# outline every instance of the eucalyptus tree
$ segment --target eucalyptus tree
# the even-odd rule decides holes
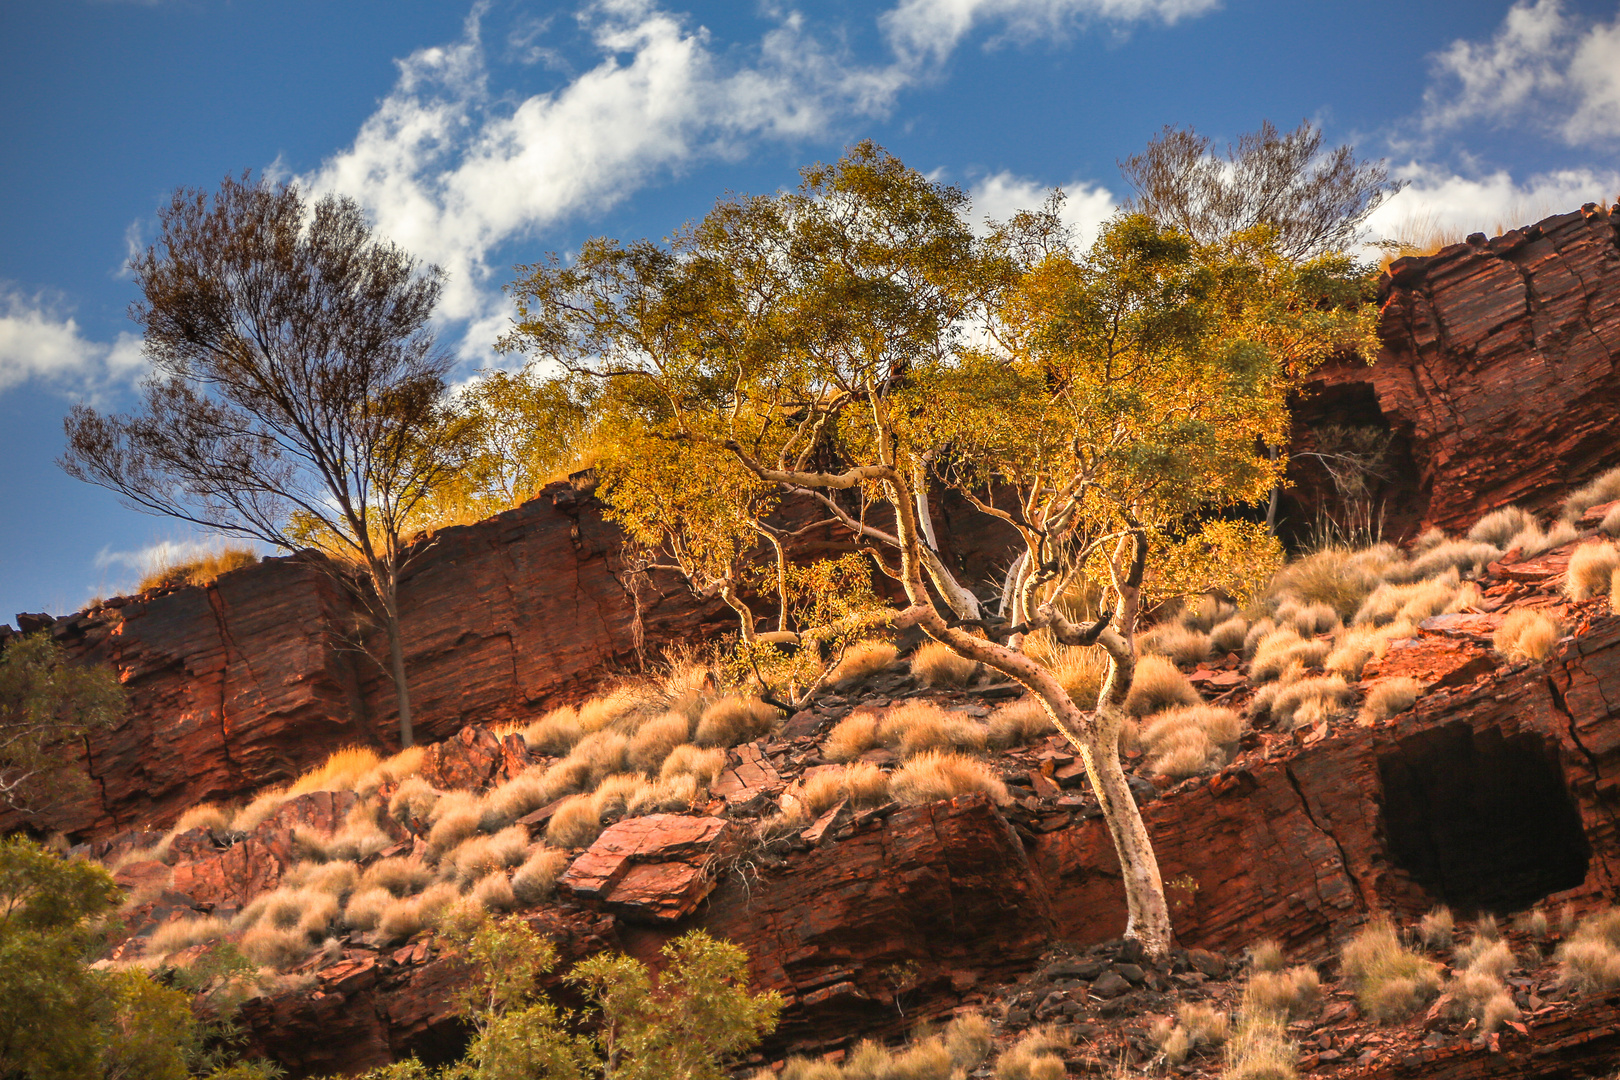
[[[1151,843],[1119,762],[1118,744],[1135,667],[1134,635],[1151,544],[1222,508],[1262,499],[1277,473],[1261,446],[1287,428],[1286,391],[1327,352],[1362,343],[1369,328],[1359,268],[1341,257],[1299,264],[1276,252],[1274,231],[1264,228],[1203,246],[1140,215],[1116,218],[1089,252],[1074,252],[1054,201],[981,239],[969,228],[967,198],[865,143],[834,165],[808,167],[798,192],[727,200],[666,245],[592,242],[570,266],[555,260],[530,268],[514,288],[519,320],[504,343],[598,383],[606,502],[632,532],[684,551],[676,566],[738,610],[745,646],[818,640],[819,627],[762,635],[743,592],[769,595],[770,567],[788,558],[761,530],[781,529],[789,508],[815,508],[812,525],[839,525],[905,599],[889,603],[846,573],[822,587],[849,591],[849,604],[822,612],[845,624],[909,626],[1027,687],[1082,758],[1122,863],[1129,933],[1157,955],[1170,947],[1168,912]],[[1023,548],[998,615],[949,572],[931,539],[930,496],[948,488],[1011,528]],[[1095,710],[1073,701],[1051,668],[1022,649],[1027,635],[1045,629],[1066,646],[1105,650],[1109,669]],[[1083,578],[1102,594],[1102,612],[1084,623],[1066,616],[1061,596]]]
[[[216,194],[181,188],[160,214],[160,237],[130,264],[143,297],[132,306],[153,369],[137,412],[113,416],[81,403],[65,420],[68,447],[61,464],[71,475],[109,488],[139,509],[292,550],[313,546],[359,566],[358,580],[340,566],[338,576],[378,619],[386,636],[403,746],[414,741],[397,592],[401,575],[423,549],[406,542],[405,527],[428,494],[456,471],[468,425],[444,408],[445,377],[451,362],[437,350],[428,324],[444,278],[374,233],[354,200],[328,194],[309,206],[295,186],[253,182],[227,177]]]

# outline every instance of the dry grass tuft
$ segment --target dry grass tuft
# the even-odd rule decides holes
[[[483,816],[481,800],[473,793],[458,791],[445,794],[436,801],[428,819],[432,824],[427,839],[430,851],[435,857],[457,846],[480,829]]]
[[[822,751],[828,760],[835,762],[850,762],[878,746],[878,718],[874,713],[852,713],[835,725],[826,738]]]
[[[891,794],[896,801],[909,805],[919,805],[975,792],[984,792],[998,805],[1007,806],[1011,800],[1003,782],[983,761],[955,754],[929,751],[910,760],[891,776],[889,784]]]
[[[1241,652],[1245,659],[1252,658],[1260,643],[1273,633],[1277,628],[1275,621],[1268,617],[1263,617],[1252,623],[1246,632]]]
[[[1620,613],[1620,569],[1616,569],[1611,578],[1610,601],[1611,613]]]
[[[143,954],[149,957],[162,957],[199,945],[210,944],[223,938],[231,928],[226,920],[213,916],[202,916],[194,918],[185,918],[169,922],[157,928],[147,940]]]
[[[585,729],[581,723],[578,711],[570,705],[550,711],[524,728],[522,734],[526,744],[531,750],[550,756],[564,756],[585,736]]]
[[[482,878],[470,893],[471,900],[487,911],[504,912],[514,909],[517,905],[513,887],[505,870],[492,873]]]
[[[878,740],[905,759],[926,751],[950,749],[981,753],[986,747],[987,730],[984,725],[963,714],[947,712],[930,702],[913,700],[889,709],[879,721],[876,732]]]
[[[1599,531],[1611,537],[1620,537],[1620,505],[1616,505],[1606,513],[1599,525]]]
[[[1152,771],[1176,780],[1216,770],[1228,762],[1230,749],[1242,734],[1242,717],[1230,709],[1201,704],[1168,710],[1155,716],[1140,732],[1141,743],[1149,758]]]
[[[1215,625],[1210,632],[1210,649],[1213,656],[1222,657],[1228,654],[1242,652],[1249,625],[1247,620],[1240,616],[1234,616]]]
[[[335,751],[319,766],[302,774],[288,789],[288,795],[293,796],[316,791],[352,790],[382,763],[375,751],[367,747],[349,746]]]
[[[396,821],[427,821],[441,797],[441,793],[419,777],[411,777],[402,782],[388,803],[388,812]]]
[[[993,1074],[996,1080],[1065,1080],[1067,1069],[1060,1054],[1069,1044],[1069,1036],[1060,1029],[1049,1025],[1044,1025],[1030,1030],[996,1059]]]
[[[888,778],[878,767],[870,763],[856,763],[848,766],[831,766],[820,769],[801,783],[795,795],[809,818],[817,818],[841,800],[848,800],[857,810],[884,804],[888,799]]]
[[[977,1012],[968,1012],[955,1017],[946,1027],[942,1035],[942,1039],[953,1066],[964,1071],[973,1071],[987,1060],[993,1048],[992,1030],[988,1021]]]
[[[932,687],[964,687],[971,683],[978,674],[980,666],[976,661],[960,656],[942,642],[928,641],[920,645],[913,654],[910,663],[911,673],[922,685]]]
[[[383,914],[396,899],[395,895],[382,888],[372,888],[359,891],[352,895],[347,902],[342,918],[343,923],[351,929],[366,931],[375,930]]]
[[[338,897],[341,902],[359,888],[360,874],[358,866],[352,861],[336,861],[323,864],[304,863],[297,866],[283,878],[283,883],[301,886]]]
[[[1501,558],[1503,550],[1488,543],[1469,540],[1449,540],[1422,554],[1401,571],[1390,575],[1390,581],[1416,581],[1432,579],[1454,569],[1462,577],[1477,576],[1487,564]]]
[[[1275,940],[1267,938],[1255,943],[1248,949],[1251,971],[1262,972],[1272,972],[1281,971],[1285,966],[1285,956],[1281,947]]]
[[[1468,540],[1492,545],[1504,551],[1509,547],[1509,541],[1527,529],[1537,528],[1537,520],[1530,514],[1517,506],[1509,506],[1498,509],[1478,520],[1466,535]]]
[[[769,734],[781,718],[779,711],[756,698],[728,696],[713,703],[703,710],[693,741],[699,746],[716,747],[728,747]]]
[[[1581,992],[1607,992],[1620,986],[1620,909],[1609,907],[1581,919],[1569,932],[1570,938],[1554,953],[1561,966],[1563,983]]]
[[[1041,703],[1033,698],[1026,697],[1003,706],[990,716],[988,723],[987,745],[992,749],[1007,750],[1053,733],[1056,729],[1050,717]]]
[[[1425,554],[1452,539],[1446,532],[1436,527],[1429,527],[1412,542],[1409,553],[1414,556]]]
[[[1430,948],[1448,948],[1452,945],[1455,928],[1455,921],[1453,913],[1449,907],[1443,905],[1435,908],[1423,916],[1419,924],[1419,938]]]
[[[569,865],[570,859],[567,852],[542,845],[538,845],[531,849],[527,857],[514,873],[511,882],[512,891],[517,900],[525,905],[534,905],[550,898],[555,892],[557,879]]]
[[[234,815],[230,827],[234,832],[251,832],[277,811],[290,797],[285,787],[274,787],[261,793]]]
[[[1228,1039],[1226,1047],[1227,1070],[1223,1073],[1224,1080],[1296,1080],[1297,1074],[1294,1063],[1297,1056],[1297,1047],[1287,1038],[1286,1023],[1282,1017],[1262,1013],[1243,1017]]]
[[[1337,631],[1343,624],[1333,607],[1325,603],[1302,604],[1289,600],[1279,606],[1274,619],[1278,625],[1292,627],[1303,639]]]
[[[198,828],[206,828],[213,831],[223,832],[229,830],[232,820],[232,814],[211,802],[205,802],[193,807],[182,814],[169,831],[171,835],[177,835]]]
[[[1493,644],[1497,652],[1513,662],[1531,661],[1538,662],[1547,658],[1564,632],[1562,623],[1540,610],[1531,608],[1518,608],[1509,613],[1493,636]]]
[[[1187,627],[1207,633],[1216,625],[1233,617],[1236,613],[1236,606],[1213,595],[1204,595],[1185,605],[1178,615],[1178,620]]]
[[[1201,700],[1197,692],[1175,664],[1163,657],[1145,656],[1138,661],[1125,703],[1126,713],[1139,719],[1179,706],[1195,705]]]
[[[547,832],[547,842],[557,847],[569,849],[589,846],[600,834],[602,829],[593,795],[583,794],[571,797],[558,808],[548,823]]]
[[[1564,592],[1572,600],[1581,601],[1609,594],[1614,572],[1620,568],[1620,549],[1608,542],[1594,541],[1580,546],[1572,553],[1564,584]]]
[[[417,896],[395,900],[386,906],[379,917],[376,930],[384,939],[395,942],[406,940],[432,926],[440,913],[459,898],[459,891],[449,882],[441,882],[430,887]]]
[[[388,784],[398,784],[414,776],[420,771],[426,755],[426,747],[419,744],[403,750],[383,760],[365,776],[356,782],[355,789],[357,793],[364,795],[374,794],[377,790]]]
[[[136,587],[136,593],[145,593],[173,585],[206,585],[226,572],[258,564],[260,556],[249,548],[226,545],[218,550],[193,558],[151,567],[142,577]]]
[[[636,718],[657,705],[658,690],[648,684],[625,684],[604,694],[590,699],[578,707],[578,721],[585,734],[597,733],[624,724],[632,724]]]
[[[1177,623],[1164,623],[1145,632],[1137,639],[1141,654],[1163,656],[1180,665],[1190,665],[1209,658],[1211,650],[1211,640],[1209,635],[1197,629]]]
[[[1417,679],[1398,677],[1378,681],[1368,692],[1356,721],[1364,727],[1387,720],[1411,707],[1424,691],[1425,685]]]
[[[855,643],[848,648],[829,676],[829,682],[836,685],[847,685],[869,678],[892,668],[898,661],[898,649],[890,642],[878,640],[864,640]]]
[[[1083,710],[1095,709],[1108,665],[1106,654],[1099,648],[1089,648],[1057,646],[1046,663],[1055,678],[1076,706]]]
[[[1535,908],[1519,917],[1515,924],[1518,930],[1535,940],[1540,941],[1545,939],[1549,932],[1549,921],[1545,911],[1539,908]]]
[[[1435,964],[1401,945],[1395,925],[1388,918],[1378,917],[1341,948],[1341,971],[1350,983],[1362,1011],[1379,1023],[1387,1023],[1410,1015],[1438,993],[1442,981]]]
[[[1582,516],[1588,508],[1620,499],[1620,467],[1605,473],[1586,485],[1578,489],[1565,499],[1562,511],[1562,519],[1567,522],[1573,522]]]
[[[701,785],[707,787],[715,782],[725,767],[726,755],[724,750],[716,748],[700,748],[690,744],[676,747],[664,761],[660,769],[660,778],[669,779],[681,776],[691,776]]]
[[[1379,627],[1399,621],[1416,623],[1442,612],[1456,599],[1461,581],[1453,568],[1431,579],[1403,584],[1383,583],[1369,595],[1353,618],[1353,625]]]
[[[465,840],[441,859],[441,873],[465,886],[499,870],[517,865],[523,861],[529,842],[527,827],[514,825],[492,835],[475,835]]]
[[[1267,1014],[1299,1019],[1314,1013],[1320,1007],[1323,997],[1319,975],[1315,968],[1303,965],[1280,971],[1260,971],[1253,973],[1243,999],[1243,1009],[1246,1015]]]
[[[1267,634],[1257,643],[1250,665],[1250,678],[1257,683],[1276,681],[1291,668],[1322,669],[1332,646],[1328,641],[1306,640],[1290,627],[1280,627]]]
[[[1508,547],[1520,549],[1522,558],[1530,559],[1552,549],[1566,545],[1578,539],[1579,532],[1570,522],[1560,521],[1544,532],[1536,525],[1532,524],[1509,540]]]
[[[383,889],[395,897],[404,897],[422,890],[432,879],[431,871],[421,863],[408,857],[396,857],[378,861],[364,871],[360,881],[360,889],[364,891]]]
[[[1286,565],[1273,579],[1267,591],[1271,597],[1292,597],[1304,604],[1327,603],[1343,619],[1347,619],[1377,585],[1388,570],[1401,562],[1401,554],[1393,545],[1381,544],[1365,549],[1328,548]]]
[[[256,964],[279,971],[284,971],[303,961],[311,953],[311,945],[306,935],[295,929],[282,929],[271,926],[257,926],[245,933],[238,946],[243,955]]]
[[[627,802],[626,809],[630,817],[661,812],[678,812],[691,809],[698,801],[704,789],[696,777],[691,775],[676,775],[666,778],[660,777],[644,784],[639,791]]]
[[[650,775],[656,774],[665,760],[675,747],[692,741],[692,725],[686,716],[677,712],[668,712],[648,721],[631,737],[628,750],[628,763],[632,768]]]
[[[1271,700],[1270,711],[1279,731],[1291,731],[1298,727],[1315,726],[1332,717],[1345,708],[1353,697],[1353,692],[1344,678],[1338,675],[1325,675],[1301,679],[1283,687]]]

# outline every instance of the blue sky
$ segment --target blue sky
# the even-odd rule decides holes
[[[176,186],[214,186],[224,174],[253,169],[359,198],[385,233],[451,272],[439,330],[468,373],[503,361],[489,346],[508,318],[500,290],[515,264],[570,250],[588,235],[660,236],[705,211],[721,193],[791,186],[799,166],[871,136],[915,167],[973,191],[980,211],[999,218],[1063,184],[1077,230],[1093,229],[1125,195],[1116,164],[1170,123],[1227,140],[1269,118],[1286,129],[1307,117],[1411,181],[1371,222],[1380,236],[1420,223],[1485,231],[1620,194],[1620,8],[1614,0],[1364,0],[1352,5],[1270,0],[915,0],[699,3],[350,0],[6,0],[0,7],[0,490],[0,620],[17,611],[65,612],[129,586],[155,554],[200,541],[185,527],[123,508],[111,494],[67,478],[56,466],[63,413],[78,399],[123,408],[145,369],[127,307],[135,295],[122,264],[154,234],[157,209]]]

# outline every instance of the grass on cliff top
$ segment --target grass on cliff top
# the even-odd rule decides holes
[[[170,586],[183,585],[206,585],[226,572],[257,564],[260,555],[245,547],[226,545],[215,551],[189,558],[151,565],[136,586],[136,593],[145,593]]]

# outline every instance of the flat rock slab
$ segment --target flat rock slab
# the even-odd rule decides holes
[[[1383,657],[1370,659],[1363,670],[1363,680],[1369,683],[1382,679],[1397,677],[1414,678],[1433,687],[1463,686],[1470,683],[1478,676],[1495,670],[1498,665],[1496,660],[1488,651],[1469,640],[1459,640],[1436,636],[1394,642]]]
[[[782,789],[784,783],[771,762],[755,744],[745,742],[729,753],[727,765],[711,788],[711,793],[723,798],[731,805],[746,803],[763,794],[773,794]]]
[[[558,884],[581,898],[601,902],[626,913],[660,921],[677,919],[692,911],[714,886],[709,866],[729,823],[722,818],[657,814],[624,820],[608,828],[587,851],[580,855],[560,878]]]

